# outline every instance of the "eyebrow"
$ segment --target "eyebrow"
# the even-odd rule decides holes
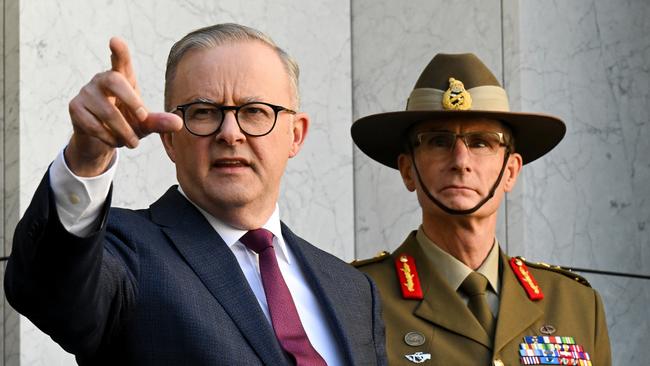
[[[216,102],[208,98],[198,97],[200,98],[196,98],[190,101],[189,103],[200,102],[212,103],[217,104]]]
[[[244,97],[240,99],[245,103],[256,102],[264,102],[264,98],[263,98],[260,96],[247,96],[249,97]]]
[[[264,102],[263,98],[258,96],[247,96],[249,97],[244,97],[239,99],[241,102],[236,104],[240,105],[253,102]],[[198,102],[210,103],[218,105],[225,105],[225,104],[217,102],[209,98],[199,97],[183,104]]]

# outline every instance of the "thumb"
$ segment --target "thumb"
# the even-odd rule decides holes
[[[145,120],[140,123],[140,130],[143,134],[147,135],[151,133],[156,133],[175,132],[181,130],[183,127],[183,121],[179,116],[173,113],[160,113],[158,112],[154,113],[150,112]]]

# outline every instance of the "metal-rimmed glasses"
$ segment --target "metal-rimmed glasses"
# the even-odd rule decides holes
[[[496,154],[501,146],[510,146],[509,142],[504,133],[491,131],[474,131],[463,133],[456,133],[449,131],[426,131],[415,134],[414,145],[415,149],[432,155],[441,156],[451,153],[456,145],[456,142],[459,138],[465,144],[470,154],[478,156],[488,156]]]
[[[296,112],[290,109],[280,106],[264,102],[251,102],[236,106],[228,106],[220,105],[210,100],[201,98],[191,102],[177,106],[170,113],[180,111],[183,119],[185,128],[191,133],[198,136],[209,136],[219,131],[225,118],[226,111],[234,111],[236,121],[240,129],[245,135],[253,137],[259,137],[269,134],[273,129],[276,123],[279,112],[284,111],[294,115]]]

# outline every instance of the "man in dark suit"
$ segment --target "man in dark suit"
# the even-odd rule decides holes
[[[352,135],[357,146],[373,159],[399,171],[406,188],[417,195],[422,214],[422,222],[392,254],[384,253],[376,258],[355,263],[358,267],[374,279],[380,291],[386,328],[387,354],[391,365],[517,365],[522,364],[611,365],[610,347],[603,304],[597,292],[581,277],[556,267],[527,262],[520,258],[511,258],[501,251],[496,236],[497,210],[506,193],[513,189],[523,165],[543,156],[559,143],[565,133],[565,124],[556,117],[539,114],[510,112],[507,95],[491,71],[473,54],[437,54],[423,71],[408,99],[406,110],[372,115],[357,120],[352,127]]]
[[[115,38],[110,41],[112,69],[96,75],[69,104],[74,132],[67,147],[51,165],[15,233],[13,249],[5,277],[5,292],[10,303],[85,365],[373,365],[385,363],[383,329],[375,286],[365,275],[293,234],[280,220],[277,203],[281,178],[288,159],[298,154],[308,130],[309,116],[298,111],[297,64],[265,35],[253,29],[235,24],[222,24],[194,31],[172,46],[167,65],[165,91],[165,113],[148,113],[141,100],[126,43]],[[117,147],[136,148],[140,139],[153,132],[159,133],[167,153],[176,166],[179,186],[173,186],[146,210],[110,209],[112,177],[117,165]]]

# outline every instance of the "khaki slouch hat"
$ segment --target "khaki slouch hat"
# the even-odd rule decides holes
[[[531,162],[547,153],[561,141],[566,131],[565,123],[557,117],[535,113],[510,112],[507,94],[493,74],[481,60],[472,53],[464,54],[438,54],[434,57],[421,74],[408,98],[406,110],[370,115],[359,119],[353,123],[351,130],[352,137],[356,145],[371,158],[391,168],[397,168],[397,157],[403,152],[408,131],[411,127],[420,122],[459,117],[479,117],[499,120],[510,128],[513,134],[516,146],[515,150],[522,156],[524,164]]]

